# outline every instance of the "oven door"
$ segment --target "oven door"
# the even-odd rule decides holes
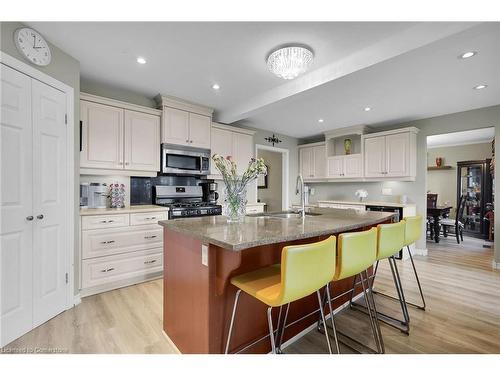
[[[162,173],[169,174],[205,175],[209,175],[209,162],[210,150],[205,150],[201,151],[162,147]]]

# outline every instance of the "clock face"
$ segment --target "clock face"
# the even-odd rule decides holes
[[[45,66],[49,64],[51,60],[51,52],[47,42],[45,40],[38,32],[30,28],[21,28],[16,31],[14,36],[17,49],[31,62],[40,66]]]

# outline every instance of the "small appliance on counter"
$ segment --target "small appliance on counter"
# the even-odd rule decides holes
[[[80,208],[88,208],[89,187],[89,183],[87,182],[83,182],[81,183],[80,184]]]
[[[93,182],[89,184],[88,199],[88,208],[107,208],[108,188],[106,183],[97,183]]]
[[[202,186],[203,195],[203,199],[209,203],[214,204],[216,204],[219,197],[219,195],[217,191],[218,185],[216,182],[211,181],[208,181],[200,183],[200,186]]]

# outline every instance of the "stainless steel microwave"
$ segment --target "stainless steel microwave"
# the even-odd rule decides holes
[[[210,150],[208,149],[197,148],[170,144],[162,144],[161,150],[162,172],[164,174],[202,175],[208,175],[210,172]]]

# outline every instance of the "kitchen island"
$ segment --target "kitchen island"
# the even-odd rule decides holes
[[[163,221],[158,222],[164,227],[164,262],[163,329],[169,338],[182,353],[223,353],[229,325],[230,316],[236,290],[230,283],[231,277],[280,262],[281,251],[284,246],[319,241],[333,234],[367,229],[380,223],[392,221],[394,214],[390,213],[335,209],[325,209],[313,208],[304,219],[295,215],[260,214],[246,217],[242,223],[228,223],[225,216],[213,216]],[[243,293],[240,298],[232,339],[230,352],[237,352],[268,333],[266,306]],[[290,305],[288,323],[305,317],[285,330],[284,342],[315,323],[317,319],[317,298],[313,295]],[[265,338],[244,352],[249,353],[266,353],[270,351],[270,340]],[[352,288],[352,278],[336,283],[333,288],[334,295],[339,295]],[[336,301],[334,308],[344,304],[349,298],[348,294]]]

